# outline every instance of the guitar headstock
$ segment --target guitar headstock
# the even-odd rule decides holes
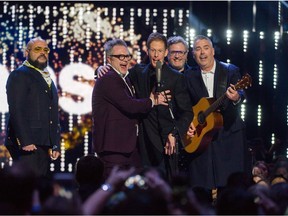
[[[241,80],[236,83],[234,87],[235,87],[235,90],[243,89],[251,86],[252,84],[252,80],[251,76],[247,73],[241,78]]]

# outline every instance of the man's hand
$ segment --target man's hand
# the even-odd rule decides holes
[[[230,84],[230,88],[229,86],[226,92],[226,96],[231,100],[235,102],[237,102],[240,98],[240,96],[238,92],[237,91],[236,89],[235,91],[235,86],[232,84]]]
[[[50,157],[52,160],[56,160],[60,155],[60,152],[53,150],[52,149],[50,156]]]
[[[37,150],[37,148],[35,144],[32,144],[22,147],[22,150],[27,151],[32,151]]]
[[[175,153],[176,153],[176,138],[170,133],[168,136],[164,149],[165,149],[165,154],[171,155]]]
[[[99,66],[97,70],[97,75],[99,78],[103,76],[103,75],[107,73],[110,68],[109,65],[104,65],[106,66]]]
[[[195,136],[196,129],[192,121],[188,129],[187,134],[188,136],[193,137]]]
[[[160,93],[152,91],[150,95],[150,99],[154,102],[154,105],[161,105],[168,106],[168,103],[171,99],[170,90],[166,90],[161,92]]]

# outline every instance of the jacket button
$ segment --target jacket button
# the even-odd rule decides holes
[[[54,122],[50,121],[50,125],[51,124]]]

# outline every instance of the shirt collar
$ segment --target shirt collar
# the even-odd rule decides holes
[[[207,74],[212,73],[210,74],[215,74],[216,65],[216,61],[214,60],[212,69],[209,71],[205,71],[201,69],[201,73],[203,74]]]

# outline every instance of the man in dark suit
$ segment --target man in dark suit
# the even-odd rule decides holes
[[[234,86],[241,77],[238,66],[221,62],[214,58],[214,49],[211,40],[207,37],[200,35],[195,37],[193,48],[193,57],[199,66],[185,72],[186,79],[193,104],[196,105],[202,97],[208,97],[217,99],[221,96],[225,94],[228,99],[218,108],[223,118],[223,126],[213,137],[212,141],[202,154],[194,154],[189,167],[190,182],[192,186],[202,186],[210,189],[214,189],[225,186],[228,176],[235,172],[245,172],[246,168],[247,154],[245,130],[245,126],[239,114],[240,103],[245,99],[243,90],[235,90]]]
[[[14,160],[20,160],[27,163],[33,168],[37,176],[48,176],[48,171],[50,158],[55,161],[60,155],[59,140],[60,142],[60,128],[58,114],[58,97],[57,90],[47,70],[49,49],[47,44],[42,38],[34,38],[29,41],[25,51],[26,61],[17,69],[11,72],[7,81],[6,89],[9,108],[9,116],[5,144],[13,159]]]
[[[150,111],[154,105],[158,105],[160,103],[167,105],[164,101],[164,97],[159,96],[163,100],[158,100],[157,96],[151,92],[146,96],[141,99],[136,99],[134,89],[128,77],[128,70],[132,56],[129,52],[126,44],[123,40],[115,39],[105,43],[104,48],[107,58],[107,62],[110,67],[107,73],[102,77],[97,79],[93,90],[92,101],[93,133],[93,146],[95,151],[104,162],[105,170],[105,177],[107,177],[115,165],[125,168],[132,166],[137,168],[141,168],[141,160],[139,155],[139,151],[137,143],[138,130],[138,115],[141,113],[146,113]]]
[[[141,115],[140,129],[139,134],[139,145],[142,159],[144,166],[151,167],[158,167],[169,180],[178,170],[178,155],[179,151],[182,147],[182,138],[187,132],[189,125],[193,118],[192,105],[187,89],[184,76],[164,63],[164,60],[168,53],[167,46],[167,40],[165,36],[156,32],[150,34],[147,41],[147,52],[150,62],[149,64],[136,64],[133,68],[129,69],[129,76],[134,87],[135,87],[136,98],[147,98],[153,90],[157,83],[156,76],[156,65],[159,60],[161,63],[161,87],[156,90],[161,91],[166,91],[170,90],[169,96],[171,96],[169,106],[159,106],[155,107],[148,113]],[[103,68],[99,68],[97,73],[101,76],[108,69],[105,67]]]
[[[187,59],[189,50],[189,47],[187,43],[182,36],[172,36],[168,38],[167,42],[168,48],[168,52],[167,59],[170,67],[171,67],[176,70],[177,70],[182,73],[191,68],[187,63]]]
[[[178,155],[179,151],[182,147],[182,137],[186,132],[190,123],[193,118],[192,105],[186,86],[184,76],[164,63],[164,58],[168,55],[167,44],[167,40],[165,36],[156,32],[150,34],[147,41],[147,53],[149,57],[150,63],[146,65],[135,65],[130,71],[130,76],[135,88],[136,94],[138,98],[143,98],[150,94],[156,82],[155,68],[158,61],[162,62],[161,85],[161,90],[170,90],[171,100],[168,107],[160,106],[155,107],[152,111],[142,117],[142,123],[140,129],[140,143],[143,161],[146,166],[152,166],[159,167],[169,179],[178,171]]]

